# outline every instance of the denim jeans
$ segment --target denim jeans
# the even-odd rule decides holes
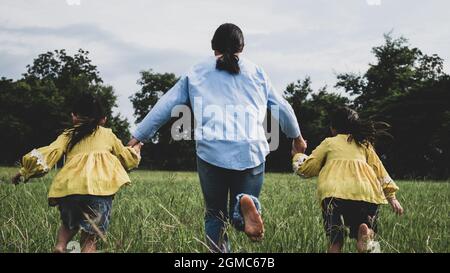
[[[58,199],[58,206],[62,222],[65,227],[71,230],[77,230],[80,228],[85,232],[94,235],[98,234],[97,230],[104,234],[106,233],[110,220],[112,206],[113,196],[79,195],[69,195]],[[90,221],[85,218],[90,217]],[[94,223],[97,229],[93,225]]]
[[[250,195],[260,213],[261,207],[257,198],[258,198],[263,184],[265,164],[263,163],[259,166],[241,171],[221,168],[210,164],[198,157],[197,158],[197,167],[206,208],[205,217],[205,229],[207,241],[212,252],[230,252],[230,246],[226,232],[227,219],[231,219],[231,225],[242,232],[244,229],[244,225],[240,210],[239,201],[243,194]]]

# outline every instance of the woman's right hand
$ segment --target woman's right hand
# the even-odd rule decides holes
[[[133,147],[134,146],[140,143],[141,142],[137,139],[133,137],[128,143],[127,146]]]
[[[304,140],[302,136],[296,137],[298,138],[293,139],[292,146],[291,155],[293,156],[298,153],[305,153],[307,147],[307,143],[306,140]]]

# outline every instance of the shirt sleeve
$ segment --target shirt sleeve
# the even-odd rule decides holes
[[[272,116],[279,122],[281,129],[287,137],[292,138],[296,138],[301,136],[300,128],[294,111],[292,107],[288,102],[282,95],[282,94],[275,89],[267,75],[263,71],[264,83],[268,96],[268,103],[267,107],[271,112]]]
[[[148,140],[154,136],[159,129],[161,127],[170,120],[172,110],[175,106],[180,105],[185,105],[189,102],[188,87],[188,80],[187,76],[183,76],[168,92],[161,97],[151,110],[137,127],[132,135],[140,141],[144,142]]]
[[[21,163],[21,167],[19,173],[21,174],[25,181],[29,180],[30,178],[37,177],[44,175],[58,162],[65,152],[70,138],[66,133],[63,133],[53,142],[49,145],[41,148],[34,149],[23,157]]]
[[[385,196],[388,199],[395,198],[396,190],[397,192],[399,188],[395,183],[389,175],[380,159],[376,153],[374,147],[370,146],[366,149],[367,157],[367,162],[369,166],[373,169],[382,188]]]
[[[328,149],[328,144],[326,138],[322,143],[313,150],[310,156],[305,155],[300,153],[295,155],[293,159],[293,168],[296,174],[306,177],[311,177],[318,176],[326,160]]]
[[[140,162],[141,158],[140,154],[137,153],[136,150],[131,147],[127,146],[124,146],[120,139],[119,140],[115,134],[111,132],[113,140],[112,151],[113,154],[118,158],[122,165],[126,170],[130,170],[138,167],[138,166]]]

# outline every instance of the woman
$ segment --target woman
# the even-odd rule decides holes
[[[270,107],[273,116],[279,121],[282,130],[289,138],[293,138],[293,153],[304,152],[307,144],[303,139],[293,110],[286,100],[272,86],[267,76],[261,68],[240,56],[244,46],[244,38],[241,29],[233,24],[223,24],[216,30],[212,40],[212,47],[215,55],[193,66],[187,74],[181,77],[175,86],[162,96],[147,116],[137,127],[129,144],[133,146],[154,136],[158,129],[170,119],[173,107],[180,105],[189,105],[193,109],[197,127],[195,131],[198,173],[206,207],[205,220],[205,228],[207,240],[212,252],[229,252],[230,248],[225,228],[227,220],[231,218],[232,225],[245,233],[254,241],[261,240],[265,229],[260,214],[259,196],[263,182],[265,165],[265,158],[269,152],[269,146],[264,134],[263,122],[265,114]],[[236,112],[229,111],[230,107],[246,109],[245,115],[236,117]],[[250,128],[249,119],[253,119],[255,127]]]

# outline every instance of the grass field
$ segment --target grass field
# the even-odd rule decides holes
[[[205,252],[203,225],[203,202],[196,173],[181,172],[136,171],[131,174],[133,185],[122,189],[115,198],[110,228],[106,243],[100,244],[100,250],[107,252]],[[261,243],[251,243],[244,234],[229,229],[233,252],[324,252],[326,247],[326,238],[323,231],[321,214],[315,196],[315,180],[302,180],[291,174],[268,174],[265,178],[265,183],[261,196],[266,232],[265,240]],[[431,182],[397,181],[401,189],[398,196],[407,213],[402,217],[396,217],[387,206],[383,206],[379,221],[379,240],[383,252],[450,252],[450,182]],[[56,232],[60,223],[58,209],[48,207],[46,196],[54,173],[26,184],[15,186],[8,184],[10,176],[16,171],[12,168],[0,168],[0,252],[51,252],[55,242]],[[348,252],[354,252],[354,241],[347,240],[344,250]]]

